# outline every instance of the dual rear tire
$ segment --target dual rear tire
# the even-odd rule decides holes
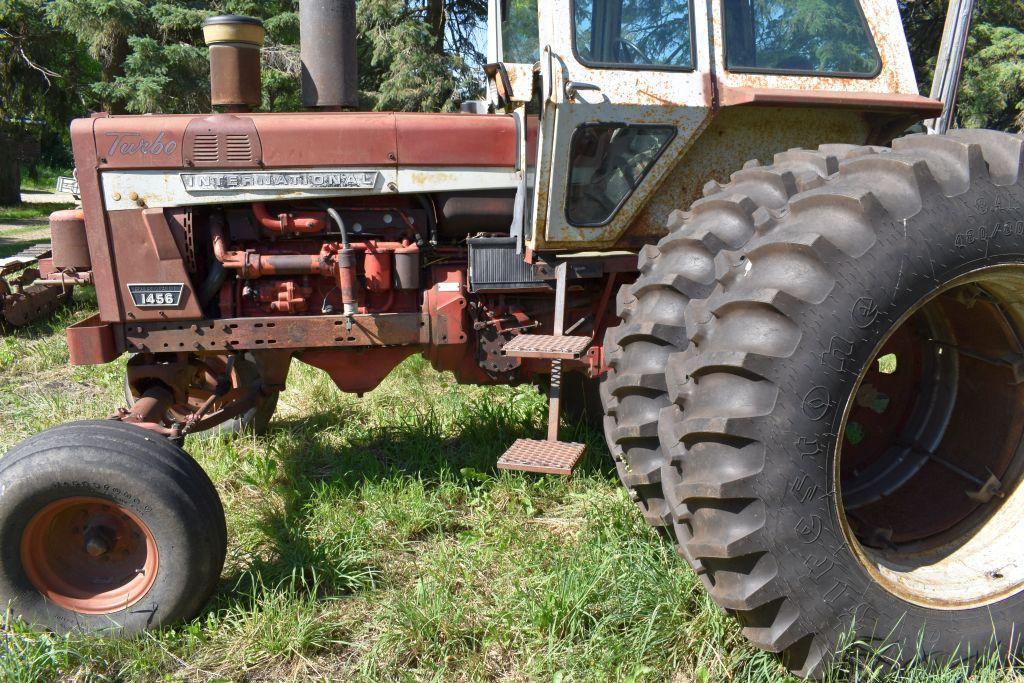
[[[821,673],[846,638],[900,661],[970,659],[987,652],[1017,653],[1016,629],[1024,620],[1024,531],[1018,521],[1024,510],[1024,374],[1024,309],[1018,304],[1024,287],[1024,138],[987,131],[958,131],[947,136],[911,136],[894,142],[893,148],[791,153],[790,158],[825,154],[819,176],[752,167],[738,173],[723,197],[717,187],[689,213],[677,215],[673,231],[644,257],[640,279],[619,297],[623,323],[607,337],[612,372],[604,386],[607,434],[624,480],[649,520],[670,532],[716,602],[739,619],[745,635],[761,648],[779,652],[797,674]],[[795,189],[786,198],[740,191],[740,182],[757,171],[765,186]]]

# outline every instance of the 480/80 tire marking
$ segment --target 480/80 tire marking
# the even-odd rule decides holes
[[[979,242],[985,242],[1000,236],[1007,237],[1024,237],[1024,220],[1019,220],[1015,222],[1009,221],[994,224],[989,232],[988,226],[982,226],[978,228],[970,228],[955,235],[954,242],[955,247],[963,248]]]

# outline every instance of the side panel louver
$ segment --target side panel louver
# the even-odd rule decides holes
[[[254,124],[251,119],[230,114],[216,114],[206,118],[193,120],[186,129],[184,137],[184,156],[186,165],[194,167],[219,167],[232,168],[260,166],[262,161],[262,150],[259,137]]]
[[[213,134],[201,134],[196,136],[191,149],[191,156],[195,163],[216,163],[219,159],[219,150],[218,137]]]
[[[229,162],[248,163],[253,161],[253,146],[249,135],[245,134],[229,134],[225,136],[226,150],[226,157]]]

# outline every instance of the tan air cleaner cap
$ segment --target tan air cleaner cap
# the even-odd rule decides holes
[[[212,45],[226,43],[245,43],[257,46],[262,46],[265,38],[265,30],[261,21],[255,18],[237,15],[220,15],[207,18],[202,25],[204,40],[207,45]]]

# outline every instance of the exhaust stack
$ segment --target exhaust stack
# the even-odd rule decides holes
[[[345,109],[358,107],[358,70],[356,48],[356,9],[355,0],[300,0],[300,11],[301,89],[304,106],[325,109]]]
[[[261,103],[261,77],[260,52],[266,32],[260,19],[236,15],[221,15],[207,18],[202,25],[205,43],[209,46],[211,93],[211,101],[214,106],[224,107],[228,111],[247,111]]]

